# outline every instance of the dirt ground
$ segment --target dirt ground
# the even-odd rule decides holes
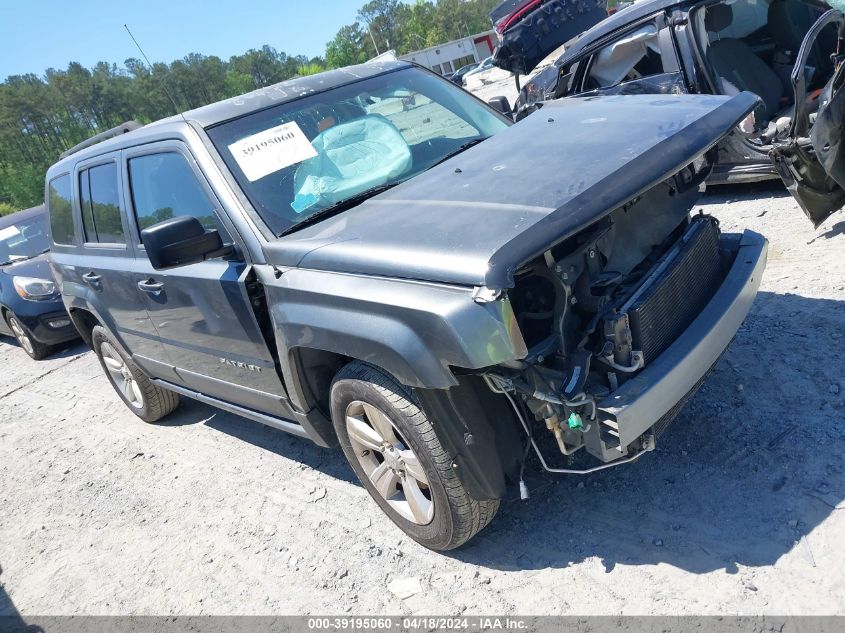
[[[815,231],[780,186],[759,186],[714,189],[701,206],[728,230],[749,227],[770,239],[769,262],[755,306],[723,360],[652,453],[635,464],[579,478],[530,474],[531,500],[506,499],[494,523],[465,548],[446,555],[427,551],[406,538],[376,509],[340,454],[188,400],[164,424],[148,425],[135,418],[114,395],[92,354],[79,345],[37,364],[6,338],[0,344],[0,611],[25,614],[461,614],[845,614],[845,354],[845,214],[839,213]]]

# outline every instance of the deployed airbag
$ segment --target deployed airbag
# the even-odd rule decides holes
[[[294,178],[295,199],[290,205],[298,214],[314,206],[324,207],[399,177],[411,168],[412,158],[410,148],[396,127],[383,116],[368,115],[329,128],[313,139],[312,144],[318,155],[300,164]]]
[[[659,54],[660,50],[657,40],[657,28],[653,25],[648,25],[602,49],[597,55],[590,73],[602,86],[612,86],[621,81],[647,53],[648,48]]]

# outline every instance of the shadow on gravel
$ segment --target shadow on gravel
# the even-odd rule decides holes
[[[43,633],[43,628],[33,625],[27,625],[2,585],[0,585],[0,630],[7,631],[11,633]]]
[[[78,355],[90,351],[90,349],[80,340],[74,340],[56,347],[56,351],[47,358],[52,359],[60,359]]]
[[[54,351],[45,359],[52,360],[66,358],[80,354],[91,350],[80,340],[74,340],[54,347]],[[20,346],[14,337],[4,335],[0,335],[0,344],[6,344],[20,348]],[[25,352],[21,348],[21,354]],[[33,362],[41,362],[39,361],[30,361]]]
[[[201,424],[249,443],[259,448],[302,463],[337,479],[360,485],[352,470],[347,464],[340,449],[334,450],[319,447],[309,440],[297,437],[254,421],[222,411],[211,406],[183,397],[179,408],[164,420],[156,424],[160,426],[180,426]]]
[[[841,221],[836,223],[828,230],[815,237],[812,241],[819,239],[832,239],[836,237],[841,235],[845,235],[845,221]]]
[[[11,617],[19,617],[19,614],[10,597],[3,587],[4,586],[0,585],[0,616]]]
[[[525,503],[515,499],[505,501],[496,520],[466,547],[450,554],[460,560],[487,567],[510,570],[565,567],[597,556],[608,572],[618,565],[652,565],[664,563],[698,574],[720,569],[734,574],[739,566],[769,566],[796,547],[809,566],[826,552],[813,550],[805,536],[835,511],[845,511],[845,460],[842,449],[845,436],[845,359],[839,352],[845,339],[845,302],[762,292],[728,352],[703,387],[659,441],[657,451],[633,464],[585,476],[555,477],[535,471],[528,482],[532,498]]]
[[[750,184],[740,184],[716,186],[708,186],[704,197],[700,200],[699,204],[721,203],[760,200],[766,198],[782,198],[791,196],[779,178]]]

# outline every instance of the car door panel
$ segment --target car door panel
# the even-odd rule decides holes
[[[220,203],[187,148],[179,142],[169,141],[149,145],[127,153],[124,172],[129,192],[133,235],[138,255],[131,288],[141,298],[148,316],[150,333],[162,341],[168,362],[174,369],[177,383],[213,397],[278,416],[290,416],[291,412],[276,364],[254,312],[247,287],[253,269],[242,255],[244,251],[231,224],[223,222]],[[147,257],[139,230],[152,223],[175,215],[191,215],[218,229],[226,241],[235,243],[238,254],[229,259],[219,258],[165,270],[155,270]],[[152,165],[166,155],[155,171],[150,171]],[[171,197],[168,187],[177,189]]]
[[[165,356],[163,347],[152,330],[151,323],[142,299],[135,290],[133,282],[135,263],[132,259],[114,255],[101,255],[87,254],[82,267],[78,264],[71,269],[65,266],[64,273],[65,283],[75,282],[87,299],[87,303],[96,309],[104,318],[106,327],[121,340],[124,346],[133,356],[138,355],[145,358],[160,359]],[[138,362],[144,369],[148,369],[143,362]]]
[[[68,258],[75,265],[64,265],[64,256],[58,253],[53,259],[62,268],[64,284],[75,284],[79,294],[100,317],[107,328],[131,354],[154,359],[164,357],[164,348],[156,337],[149,335],[150,323],[143,302],[133,288],[133,269],[136,264],[134,249],[127,237],[126,205],[119,165],[122,153],[118,151],[80,162],[71,174],[72,179],[75,223],[85,257]],[[105,197],[111,206],[111,212],[117,211],[115,225],[103,242],[90,222],[95,207],[104,207]],[[109,167],[107,192],[98,191],[97,183],[106,184],[102,179],[96,179],[93,188],[89,176],[90,171]],[[149,366],[139,362],[142,369],[149,370]]]
[[[163,342],[170,360],[182,382],[186,386],[228,401],[280,415],[288,413],[284,389],[246,292],[246,279],[251,273],[251,267],[244,263],[218,259],[164,271],[155,271],[146,259],[139,258],[139,265],[134,278],[136,289],[143,297],[152,326]]]
[[[836,211],[845,206],[845,157],[840,143],[845,123],[845,65],[840,60],[832,78],[822,91],[815,123],[811,125],[807,109],[805,65],[813,52],[816,39],[829,24],[836,24],[841,30],[845,23],[845,15],[836,10],[829,10],[812,27],[804,39],[791,75],[796,106],[787,141],[774,145],[770,154],[779,175],[810,221],[817,227]]]

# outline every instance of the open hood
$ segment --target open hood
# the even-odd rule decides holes
[[[649,95],[576,98],[549,102],[542,110],[460,154],[355,207],[266,244],[266,261],[281,267],[294,267],[502,289],[512,286],[516,268],[553,245],[583,229],[689,165],[722,139],[757,105],[757,97],[745,91],[733,97],[702,95]]]
[[[493,63],[498,67],[517,74],[527,75],[547,56],[568,41],[607,17],[606,0],[506,0],[491,11],[490,16],[500,41],[493,55]]]
[[[796,107],[787,140],[774,146],[770,153],[778,173],[809,219],[817,227],[833,213],[845,205],[845,144],[842,139],[845,132],[845,57],[837,59],[834,75],[821,92],[815,123],[811,125],[806,106],[807,89],[805,67],[814,47],[816,39],[826,26],[834,24],[841,29],[845,26],[845,15],[837,10],[829,10],[815,23],[802,42],[791,77]],[[832,0],[830,4],[845,5],[845,0]]]

